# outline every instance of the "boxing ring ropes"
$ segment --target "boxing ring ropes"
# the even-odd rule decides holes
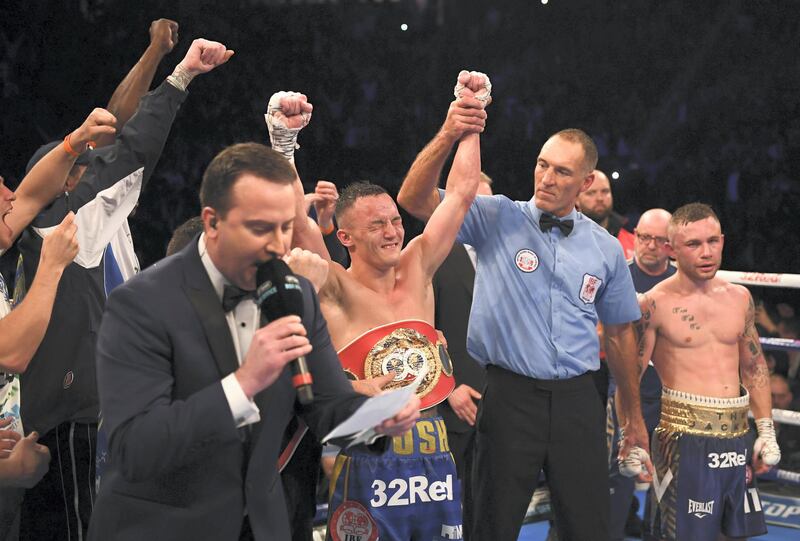
[[[800,473],[780,468],[780,463],[777,467],[760,476],[758,480],[771,482],[775,486],[785,486],[795,495],[776,493],[781,491],[772,491],[770,486],[761,485],[760,492],[761,504],[765,513],[765,518],[768,525],[786,528],[800,529]],[[719,270],[716,275],[730,282],[748,286],[800,289],[800,274],[747,272]],[[525,518],[526,523],[545,520],[551,517],[549,491],[538,488],[534,494]],[[800,351],[800,340],[762,337],[760,341],[764,350]],[[800,426],[800,412],[773,408],[773,419],[776,424]],[[327,503],[317,505],[317,516],[315,520],[315,539],[324,539],[324,518],[327,514]]]
[[[800,529],[800,472],[782,469],[780,464],[762,476],[758,480],[771,482],[766,485],[762,483],[759,488],[761,503],[765,513],[765,518],[768,525],[786,528]],[[732,283],[751,286],[800,289],[800,274],[747,272],[719,270],[716,275]],[[526,523],[542,521],[551,518],[549,491],[543,486],[538,488],[534,494],[525,519]],[[800,340],[762,337],[760,341],[764,350],[800,351]],[[776,424],[800,426],[800,412],[773,408],[773,419]]]
[[[771,525],[800,529],[800,472],[782,469],[780,462],[777,467],[760,476],[758,480],[774,482],[776,486],[794,487],[793,496],[784,494],[773,494],[768,485],[761,488],[761,500],[764,508],[766,522]],[[800,274],[727,271],[720,270],[716,275],[730,282],[750,286],[800,289]],[[792,339],[761,337],[760,341],[764,350],[800,351],[800,340]],[[800,412],[780,409],[772,409],[774,423],[777,424],[800,426]]]

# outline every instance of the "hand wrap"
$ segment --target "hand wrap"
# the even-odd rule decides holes
[[[295,92],[280,91],[272,95],[268,103],[265,119],[269,132],[270,140],[272,148],[287,158],[290,162],[294,163],[294,153],[295,149],[300,148],[297,142],[297,138],[300,131],[309,123],[311,116],[311,112],[300,112],[303,122],[301,126],[297,128],[291,128],[287,127],[283,119],[276,115],[279,111],[282,115],[281,100],[284,98],[300,95]]]
[[[780,449],[776,440],[776,434],[772,418],[760,418],[755,420],[757,429],[758,435],[754,445],[754,454],[761,457],[762,461],[769,466],[774,466],[780,461],[781,457]]]

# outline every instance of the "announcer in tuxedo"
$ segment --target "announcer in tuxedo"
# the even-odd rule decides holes
[[[285,540],[291,537],[277,463],[283,431],[293,414],[300,414],[315,434],[326,434],[364,402],[347,381],[334,350],[312,286],[303,278],[304,316],[285,316],[259,328],[260,313],[249,292],[256,288],[256,266],[290,249],[295,208],[293,186],[295,170],[280,154],[260,144],[248,143],[231,146],[215,157],[204,174],[201,189],[203,233],[187,247],[114,290],[108,301],[98,337],[97,355],[100,401],[110,439],[111,464],[102,480],[90,528],[90,539],[103,540]],[[314,403],[300,407],[287,364],[305,354],[314,380]],[[411,428],[418,417],[419,401],[415,396],[400,413],[376,428],[385,435],[399,435]]]

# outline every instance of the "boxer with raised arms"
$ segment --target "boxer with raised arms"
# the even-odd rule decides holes
[[[408,384],[421,372],[425,372],[418,391],[424,410],[445,399],[453,387],[452,369],[434,329],[432,277],[450,250],[464,216],[476,195],[481,172],[479,134],[484,129],[490,86],[485,74],[462,71],[459,76],[454,105],[460,110],[462,135],[447,183],[448,199],[429,220],[423,233],[403,248],[404,230],[396,204],[383,188],[365,181],[345,187],[336,204],[339,239],[348,250],[353,264],[347,269],[332,261],[328,280],[320,292],[321,305],[334,344],[350,377],[364,382],[356,387],[369,393],[388,380],[387,389]],[[329,540],[340,541],[357,530],[364,539],[406,539],[461,538],[461,516],[458,481],[443,421],[429,410],[409,434],[394,438],[390,450],[378,457],[348,449],[337,458],[332,483],[328,533]],[[271,99],[267,117],[273,147],[290,159],[296,144],[297,130],[308,121],[312,109],[305,96],[295,93],[279,93]],[[295,244],[328,257],[322,238],[314,222],[302,218],[294,223]],[[302,185],[296,181],[298,206],[302,204]]]

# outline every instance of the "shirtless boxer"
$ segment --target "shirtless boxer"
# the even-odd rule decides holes
[[[668,232],[670,256],[676,260],[678,271],[641,297],[640,358],[644,366],[651,358],[663,383],[661,418],[653,436],[651,447],[656,471],[653,482],[652,532],[655,539],[705,541],[715,541],[720,533],[735,538],[760,535],[766,532],[759,496],[752,484],[753,475],[766,471],[781,459],[772,420],[769,375],[754,323],[754,304],[748,289],[714,277],[720,266],[724,238],[718,218],[708,205],[693,203],[677,209],[670,220]],[[748,408],[754,414],[759,435],[751,452],[748,442]]]
[[[348,249],[352,262],[349,270],[332,261],[327,282],[320,292],[320,302],[335,347],[347,371],[353,378],[376,378],[395,372],[387,388],[404,386],[422,370],[426,371],[419,390],[423,408],[435,406],[453,389],[452,368],[439,347],[434,327],[432,276],[449,253],[465,213],[475,197],[480,177],[479,133],[483,130],[486,115],[482,108],[488,97],[488,79],[483,74],[462,72],[459,77],[465,129],[447,181],[447,199],[427,223],[424,232],[402,249],[404,232],[398,208],[383,188],[369,183],[356,183],[343,190],[336,207],[339,240]],[[334,469],[329,515],[329,539],[344,540],[348,534],[360,534],[362,539],[461,539],[461,516],[458,480],[442,419],[428,415],[403,437],[396,437],[385,454],[376,457],[353,449],[341,453]],[[280,100],[280,108],[289,118],[270,125],[273,145],[284,143],[285,156],[296,145],[283,131],[283,125],[292,126],[292,115],[312,112],[303,95],[292,94]],[[295,222],[295,244],[327,256],[319,230],[312,222],[304,219]]]

